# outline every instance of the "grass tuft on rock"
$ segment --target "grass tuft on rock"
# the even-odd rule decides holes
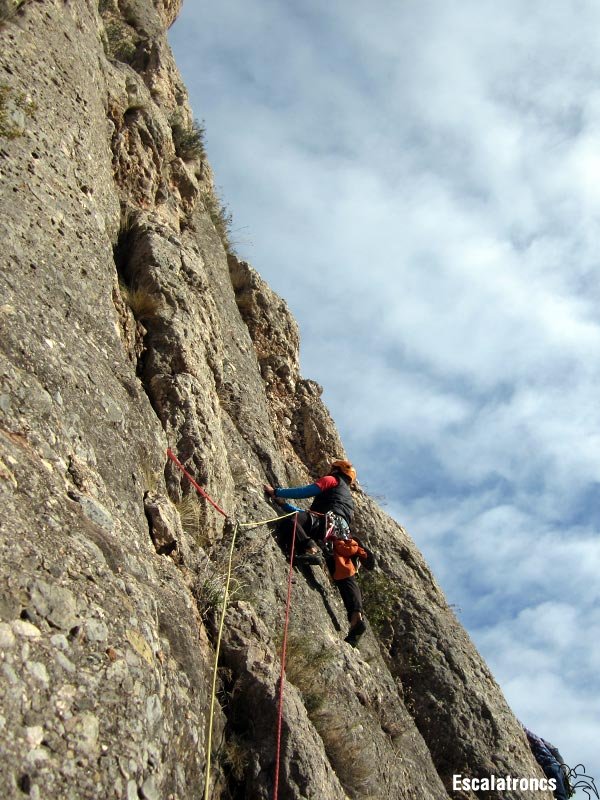
[[[204,194],[202,198],[204,206],[220,238],[224,248],[227,254],[235,255],[231,237],[233,218],[227,207],[214,191],[209,191]]]
[[[179,515],[183,530],[191,537],[198,546],[205,548],[210,544],[209,538],[204,531],[205,519],[205,510],[203,506],[194,494],[189,494],[182,497],[178,502],[174,503],[176,509]]]
[[[161,312],[164,308],[164,302],[161,296],[153,292],[143,285],[132,289],[120,283],[120,290],[124,301],[130,308],[136,320],[146,321],[158,318]]]
[[[243,780],[246,770],[250,762],[251,749],[249,744],[234,734],[225,742],[224,746],[223,761],[235,781],[240,782]]]
[[[326,690],[323,680],[323,670],[331,662],[335,655],[335,651],[324,646],[316,646],[313,637],[295,632],[291,632],[288,637],[286,652],[286,663],[285,672],[288,679],[301,693],[306,710],[310,717],[322,707],[325,700]],[[281,640],[276,645],[281,650]]]
[[[398,586],[384,573],[376,569],[372,571],[362,571],[359,576],[366,615],[371,626],[378,639],[384,641],[389,637],[393,620],[400,601]]]
[[[226,577],[220,570],[211,574],[206,573],[199,578],[194,588],[194,594],[199,612],[204,619],[210,614],[221,609],[225,593]],[[230,582],[228,596],[228,603],[241,598],[243,592],[244,586],[237,578],[232,577]]]
[[[198,575],[194,583],[193,592],[199,612],[204,620],[214,619],[222,608],[227,580],[227,567],[225,563],[219,564],[209,559],[206,564],[203,573]],[[229,585],[228,596],[228,604],[237,599],[243,599],[247,586],[234,575],[232,574]]]
[[[191,125],[187,125],[179,115],[175,115],[171,121],[172,134],[176,155],[185,161],[206,160],[205,137],[206,130],[204,124],[195,119]]]
[[[114,18],[105,22],[105,37],[103,37],[103,43],[106,55],[110,58],[126,63],[131,63],[135,55],[139,41],[139,37],[133,28],[118,18]]]

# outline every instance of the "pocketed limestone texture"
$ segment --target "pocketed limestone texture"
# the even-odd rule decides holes
[[[261,520],[274,514],[262,496],[261,484],[306,482],[345,452],[317,385],[298,374],[299,330],[289,311],[251,266],[226,251],[212,177],[165,34],[180,8],[180,0],[27,0],[0,5],[0,170],[2,263],[0,311],[0,685],[1,797],[190,800],[203,796],[206,778],[206,735],[217,625],[234,519]],[[358,529],[381,559],[371,584],[386,595],[370,594],[372,614],[381,617],[356,650],[343,642],[347,624],[339,597],[319,567],[294,572],[290,659],[283,712],[280,798],[441,800],[451,795],[452,774],[542,776],[493,677],[458,623],[409,535],[357,487]],[[239,531],[218,678],[209,797],[270,799],[273,789],[280,649],[288,567],[270,526]],[[229,522],[195,493],[165,454],[169,446],[231,518]]]

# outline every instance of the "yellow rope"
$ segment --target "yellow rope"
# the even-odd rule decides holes
[[[208,724],[206,768],[206,774],[204,800],[209,800],[211,758],[214,711],[216,699],[216,690],[218,663],[221,641],[228,601],[230,580],[231,580],[233,555],[236,537],[239,527],[237,523],[234,529],[230,548],[227,577],[225,587],[220,621],[215,651],[215,657],[213,673],[210,710]]]
[[[240,528],[249,529],[247,528],[257,527],[273,522],[279,521],[287,517],[293,516],[295,514],[299,512],[293,511],[286,514],[263,520],[256,522],[246,522],[238,523]]]
[[[210,784],[210,775],[213,725],[214,721],[214,711],[216,700],[216,690],[219,654],[228,600],[232,569],[232,563],[236,537],[239,529],[257,527],[295,515],[298,511],[293,511],[287,514],[256,522],[236,523],[233,534],[230,548],[227,575],[225,586],[222,608],[215,651],[215,659],[214,663],[207,739],[206,774],[204,800],[209,800]]]

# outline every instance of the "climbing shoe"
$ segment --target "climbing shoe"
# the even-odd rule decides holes
[[[297,555],[295,558],[295,563],[301,564],[318,565],[322,565],[324,561],[323,555],[319,552],[310,552]]]
[[[366,626],[364,620],[361,619],[356,625],[351,628],[345,640],[348,643],[353,647],[357,646],[359,641],[362,636],[366,631]]]

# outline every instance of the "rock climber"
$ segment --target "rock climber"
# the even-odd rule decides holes
[[[356,479],[356,471],[350,462],[345,460],[334,460],[331,465],[328,473],[311,484],[291,488],[273,487],[269,484],[264,485],[265,494],[276,503],[283,506],[288,499],[314,498],[308,512],[288,503],[290,511],[298,511],[295,523],[293,517],[289,517],[280,523],[280,532],[284,541],[291,541],[292,532],[295,524],[296,530],[296,547],[299,555],[319,555],[320,551],[316,541],[323,542],[325,537],[325,515],[331,513],[338,525],[347,527],[351,524],[354,512],[354,501],[349,487]]]
[[[326,561],[329,572],[339,591],[346,610],[350,626],[348,634],[345,641],[356,647],[360,638],[366,630],[363,613],[362,593],[356,576],[358,571],[359,564],[363,564],[367,569],[373,569],[375,562],[374,556],[363,544],[359,539],[352,537],[349,531],[340,533],[334,533],[332,540],[325,545]]]
[[[569,784],[568,779],[562,767],[564,762],[558,750],[550,743],[533,733],[524,726],[523,728],[534,756],[547,777],[555,779],[556,783],[556,788],[553,793],[556,800],[567,800],[572,796],[573,792]]]
[[[363,616],[362,595],[356,577],[359,562],[371,569],[374,565],[374,557],[358,539],[351,537],[350,528],[354,512],[354,501],[349,487],[356,478],[356,471],[350,462],[342,459],[333,461],[328,473],[311,484],[290,488],[272,487],[269,483],[264,486],[265,494],[276,503],[288,511],[297,511],[296,517],[286,517],[280,524],[280,534],[285,544],[289,547],[295,525],[298,554],[295,558],[298,563],[323,564],[324,557],[331,576],[338,588],[348,615],[350,628],[346,641],[355,647],[366,628]],[[285,501],[304,498],[314,498],[309,510],[303,510]]]

